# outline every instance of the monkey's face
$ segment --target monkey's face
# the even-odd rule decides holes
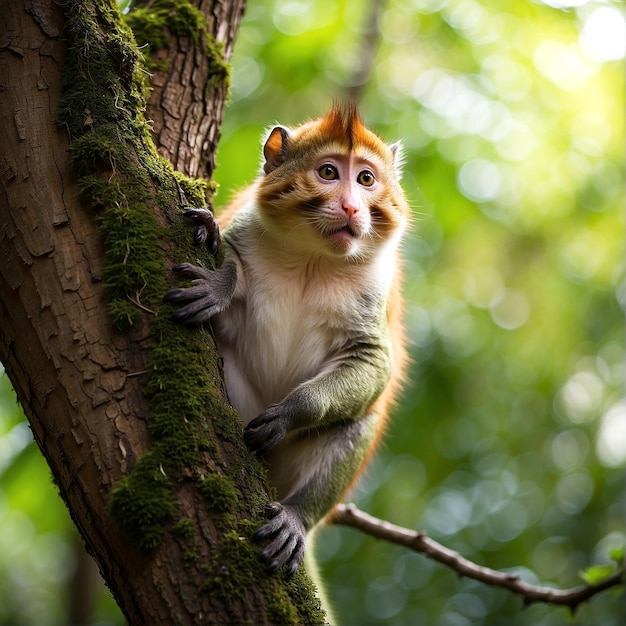
[[[354,262],[365,261],[400,235],[405,225],[408,207],[399,183],[397,146],[389,146],[364,127],[357,118],[351,120],[343,130],[335,128],[340,122],[329,123],[328,117],[292,130],[277,126],[269,135],[264,149],[266,174],[259,187],[259,210],[267,231],[285,245],[302,252],[344,258]]]

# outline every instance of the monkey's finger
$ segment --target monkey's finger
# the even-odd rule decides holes
[[[167,292],[163,298],[163,302],[166,303],[170,302],[175,303],[186,302],[191,301],[197,299],[193,295],[188,292],[188,289],[182,288],[178,289],[174,289]]]
[[[266,428],[260,431],[244,430],[244,440],[247,446],[253,451],[262,456],[268,452],[279,442],[282,437],[279,433],[268,433]]]
[[[274,404],[269,406],[266,410],[261,413],[246,426],[246,428],[253,429],[257,428],[263,425],[271,422],[281,417],[282,411],[280,404]]]
[[[253,541],[260,541],[269,536],[271,536],[278,532],[284,525],[284,520],[282,519],[280,514],[283,512],[283,508],[281,504],[277,502],[266,504],[265,511],[270,516],[271,520],[256,531],[252,537]]]
[[[264,455],[277,445],[285,436],[287,431],[283,420],[278,418],[264,425],[256,430],[248,429],[244,430],[244,440],[251,450],[255,451],[259,455]]]
[[[267,413],[263,413],[254,419],[245,426],[244,430],[248,431],[252,431],[261,427],[273,420],[276,416],[268,416]]]
[[[198,225],[194,238],[198,244],[206,244],[212,254],[216,255],[219,249],[220,233],[219,226],[215,219],[212,211],[207,208],[191,208],[184,212],[185,217],[197,223]]]
[[[182,263],[176,265],[172,267],[172,271],[176,273],[182,274],[188,277],[196,279],[205,280],[210,280],[213,274],[213,272],[202,267],[194,265],[187,263]]]
[[[268,519],[272,519],[283,510],[283,506],[278,502],[273,502],[265,505],[265,512]]]
[[[219,251],[220,237],[219,227],[218,227],[215,234],[207,245],[209,248],[209,250],[215,257]]]
[[[266,559],[268,562],[266,567],[268,572],[272,573],[282,566],[289,565],[288,572],[291,575],[296,571],[301,561],[304,554],[304,545],[300,538],[296,535],[291,534],[278,551],[275,551],[271,559]],[[297,556],[301,554],[299,561]]]
[[[260,554],[261,559],[267,562],[267,572],[272,573],[284,565],[289,565],[288,573],[292,574],[296,571],[300,564],[304,555],[305,547],[304,538],[300,532],[289,523],[289,519],[282,510],[277,516],[255,533],[253,539],[257,540],[270,536],[274,537],[272,541]]]
[[[204,304],[212,303],[216,299],[205,281],[199,280],[192,281],[192,286],[183,288],[176,288],[171,290],[166,293],[163,299],[164,302],[190,302],[202,300]]]
[[[212,228],[202,225],[198,226],[194,235],[195,242],[200,245],[206,245],[211,253],[215,256],[218,252],[220,240],[220,234],[219,227],[216,222]]]
[[[288,568],[287,573],[290,577],[295,573],[303,561],[306,549],[306,545],[303,540],[299,539],[295,548],[292,553],[288,563]]]
[[[213,223],[215,221],[213,212],[209,209],[207,207],[201,208],[188,207],[186,211],[183,214],[184,217],[192,220],[198,222],[205,224]]]
[[[215,306],[211,299],[199,299],[191,303],[174,312],[172,315],[173,320],[184,323],[188,325],[198,325],[211,319],[215,314],[219,312],[219,307]]]
[[[297,570],[303,559],[305,551],[305,538],[306,532],[302,523],[297,514],[292,510],[278,502],[273,502],[265,506],[266,513],[273,517],[270,521],[259,529],[253,536],[253,540],[258,541],[271,536],[272,540],[261,553],[261,559],[267,563],[266,568],[270,574],[279,568],[285,566],[290,576]]]
[[[207,321],[213,316],[211,310],[203,309],[194,314],[189,313],[183,309],[182,309],[172,314],[172,318],[174,321],[183,323],[188,326],[198,326]]]
[[[193,287],[190,288],[174,290],[167,293],[162,300],[166,303],[181,304],[186,305],[172,313],[171,318],[175,321],[184,323],[188,325],[198,325],[208,320],[220,311],[219,307],[215,302],[212,294],[200,298],[198,294],[193,292]]]

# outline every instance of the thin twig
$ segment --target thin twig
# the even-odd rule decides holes
[[[573,611],[579,604],[588,600],[596,594],[622,583],[624,578],[624,568],[620,567],[616,572],[601,582],[563,590],[542,586],[532,585],[521,580],[519,576],[502,572],[478,565],[430,538],[422,531],[413,531],[374,517],[360,510],[354,504],[341,504],[336,507],[330,519],[330,523],[350,526],[376,538],[400,545],[422,554],[451,568],[460,575],[494,586],[502,587],[522,596],[525,605],[540,602],[568,607]]]

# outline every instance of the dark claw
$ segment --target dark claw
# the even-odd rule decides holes
[[[199,244],[206,244],[212,254],[215,256],[219,250],[220,236],[220,231],[219,226],[213,215],[212,211],[207,208],[190,208],[184,212],[183,216],[197,223],[197,228],[194,237],[195,241]]]

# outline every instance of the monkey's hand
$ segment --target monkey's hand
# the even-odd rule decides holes
[[[195,222],[197,227],[194,238],[197,243],[202,245],[206,245],[211,253],[215,256],[219,250],[220,238],[220,229],[212,211],[207,208],[190,208],[183,213],[183,216]]]
[[[185,263],[173,267],[174,271],[193,279],[191,287],[170,290],[164,297],[164,302],[168,302],[185,305],[173,314],[173,319],[191,325],[200,324],[228,307],[231,301],[236,286],[237,270],[235,263],[226,261],[219,270],[211,271],[201,267]]]
[[[300,565],[304,557],[305,549],[306,530],[300,517],[294,509],[277,501],[266,505],[266,513],[273,518],[253,535],[253,541],[260,541],[270,537],[272,541],[264,548],[260,555],[262,560],[266,562],[267,571],[271,574],[284,565],[289,575],[293,575]]]
[[[245,442],[249,448],[261,456],[268,452],[284,438],[288,430],[288,420],[281,405],[277,404],[271,406],[248,424],[244,430],[244,438]]]

